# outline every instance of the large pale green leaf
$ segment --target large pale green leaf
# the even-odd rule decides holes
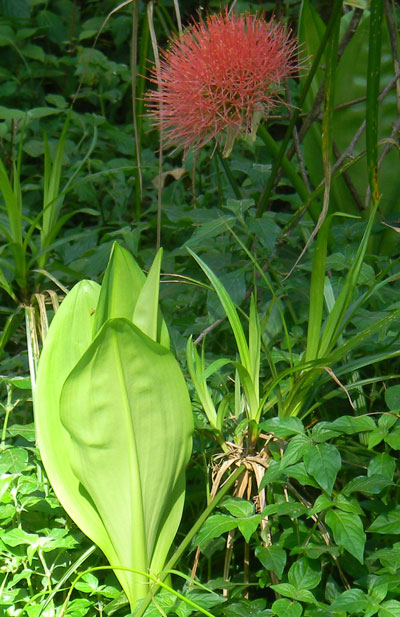
[[[116,243],[114,243],[109,262],[104,276],[94,322],[93,331],[95,336],[107,319],[122,317],[134,322],[140,329],[169,349],[169,339],[168,330],[158,305],[160,269],[161,265],[162,251],[157,254],[147,278],[129,252]]]
[[[81,502],[87,502],[100,516],[104,526],[100,533],[97,528],[87,534],[101,547],[112,565],[122,565],[144,571],[151,569],[155,574],[162,567],[181,518],[184,490],[184,470],[191,452],[192,417],[190,402],[183,376],[175,359],[167,349],[152,340],[126,319],[114,319],[107,322],[66,380],[61,397],[61,419],[71,438],[71,445],[68,455],[75,474],[81,484]],[[146,579],[134,574],[116,571],[132,606],[147,593]]]
[[[129,252],[124,249],[116,243],[114,243],[107,268],[103,280],[98,303],[94,319],[93,330],[95,336],[107,319],[119,317],[124,317],[129,320],[132,320],[135,306],[141,290],[144,284],[146,279],[145,275]]]
[[[79,482],[69,463],[70,435],[60,421],[59,406],[61,390],[68,375],[90,344],[94,310],[96,306],[100,287],[95,283],[83,281],[76,285],[66,297],[56,314],[51,324],[40,359],[34,401],[35,423],[37,440],[43,462],[50,481],[60,502],[84,533],[98,535],[103,527],[100,517],[90,503],[82,499]],[[109,542],[107,550],[112,552],[112,546]]]
[[[165,323],[162,319],[158,304],[159,298],[160,271],[161,267],[162,250],[161,248],[157,254],[150,269],[134,309],[133,321],[140,329],[154,340],[159,342],[169,349],[169,335]]]

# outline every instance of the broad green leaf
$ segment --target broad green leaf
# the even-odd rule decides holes
[[[289,583],[293,585],[298,589],[314,589],[320,582],[322,574],[319,562],[314,561],[310,563],[306,558],[302,558],[294,563],[289,570],[288,575]]]
[[[295,478],[301,485],[306,486],[306,485],[311,486],[318,488],[318,484],[307,472],[305,468],[304,461],[296,464],[285,467],[284,472],[285,476],[291,478]]]
[[[287,583],[280,583],[282,584],[271,585],[271,588],[278,593],[289,598],[303,602],[318,604],[314,596],[311,591],[298,589],[291,584]]]
[[[368,449],[372,449],[376,446],[382,442],[386,434],[386,431],[378,428],[368,434]]]
[[[374,430],[376,426],[373,419],[369,416],[343,416],[338,418],[329,424],[330,428],[341,433],[349,435],[360,432],[364,432]]]
[[[291,501],[283,501],[285,502],[275,503],[266,506],[263,511],[263,515],[277,514],[278,516],[282,515],[286,515],[292,518],[296,518],[303,515],[307,513],[307,507],[303,504],[299,502]]]
[[[15,547],[24,544],[30,545],[34,545],[38,542],[39,536],[35,534],[28,533],[21,529],[17,528],[6,532],[2,534],[1,538],[4,543],[10,546]]]
[[[373,532],[381,534],[400,534],[400,506],[397,506],[393,509],[388,509],[388,511],[378,516],[369,527],[367,530],[369,532]]]
[[[385,442],[394,450],[400,450],[400,428],[389,433],[384,439]]]
[[[34,423],[30,423],[25,425],[15,424],[7,428],[7,434],[10,436],[14,436],[19,435],[28,441],[31,442],[35,441],[35,427]]]
[[[266,603],[264,599],[259,599],[251,601],[247,599],[242,599],[234,602],[225,607],[223,613],[224,617],[274,617],[273,611],[265,608]]]
[[[4,474],[8,473],[17,474],[22,472],[26,468],[28,461],[28,454],[27,450],[23,448],[13,447],[0,452],[0,474]]]
[[[353,498],[348,498],[342,493],[337,493],[334,497],[333,504],[335,507],[345,512],[357,514],[363,517],[364,512],[359,503],[357,499]]]
[[[228,531],[237,528],[238,524],[236,518],[223,514],[216,514],[208,518],[196,537],[196,542],[200,547],[201,549],[205,548],[207,544],[211,539],[219,537]]]
[[[265,421],[259,424],[263,432],[271,433],[277,437],[284,439],[290,436],[302,433],[304,434],[304,427],[300,419],[292,417],[287,418],[276,417]]]
[[[390,411],[396,412],[400,410],[400,385],[396,385],[387,388],[385,392],[385,401]]]
[[[278,579],[281,579],[287,560],[287,556],[286,551],[277,545],[273,545],[269,546],[263,547],[260,546],[255,548],[255,554],[265,568],[272,571],[277,575]]]
[[[343,490],[343,493],[348,494],[355,492],[360,492],[368,495],[379,494],[381,491],[392,483],[390,479],[387,476],[375,474],[370,476],[358,476],[354,478],[347,484]]]
[[[122,564],[145,572],[149,569],[155,573],[161,570],[180,521],[184,496],[184,471],[191,452],[192,419],[190,402],[183,376],[175,359],[167,349],[152,340],[126,319],[112,319],[106,323],[66,380],[61,394],[60,407],[61,420],[70,435],[69,461],[81,487],[81,501],[86,501],[99,515],[104,525],[99,534],[96,528],[87,534],[104,552],[112,565]],[[132,605],[146,594],[147,579],[139,575],[116,571]]]
[[[251,517],[254,513],[254,504],[249,501],[244,499],[231,497],[225,498],[220,507],[227,510],[232,516],[239,517]]]
[[[260,485],[260,490],[266,487],[270,483],[278,481],[283,483],[285,480],[285,476],[281,467],[280,462],[272,460],[269,464],[269,466],[265,473]]]
[[[381,475],[386,477],[392,481],[396,466],[396,462],[394,458],[387,453],[383,452],[378,454],[371,460],[369,464],[367,473],[369,477],[375,475]]]
[[[185,598],[190,601],[193,602],[204,609],[210,609],[227,601],[228,599],[216,593],[192,589],[185,593]],[[178,606],[174,607],[174,611],[178,617],[189,617],[193,612],[193,607],[183,600],[182,600]]]
[[[382,602],[387,595],[388,591],[388,583],[381,583],[383,584],[378,584],[371,589],[370,592],[371,597],[374,601],[379,603]]]
[[[312,508],[311,508],[309,512],[309,516],[311,516],[315,514],[318,514],[323,511],[332,507],[333,503],[331,499],[328,498],[325,494],[326,493],[323,493],[317,497]]]
[[[364,531],[362,522],[359,516],[355,514],[331,509],[326,514],[325,520],[327,525],[332,529],[334,539],[337,545],[346,550],[357,559],[360,563],[364,563],[364,548],[366,540],[366,535]]]
[[[273,612],[279,617],[300,617],[303,610],[301,605],[297,602],[292,602],[289,600],[284,598],[275,601],[272,606]]]
[[[397,416],[392,414],[384,413],[379,417],[378,424],[379,428],[384,429],[382,430],[387,431],[391,429],[397,421]]]
[[[302,457],[307,448],[311,446],[311,441],[309,437],[302,433],[296,435],[290,440],[286,449],[282,457],[280,465],[282,470],[287,466],[297,463]]]
[[[381,604],[378,613],[378,617],[400,617],[400,602],[394,599],[393,600],[389,600]]]
[[[336,598],[330,607],[331,610],[336,612],[343,611],[354,612],[358,612],[362,611],[366,604],[367,598],[365,593],[361,589],[353,588],[345,591]]]
[[[260,524],[262,517],[260,514],[256,514],[249,517],[241,518],[237,518],[238,528],[240,532],[243,536],[246,542],[249,543],[252,536],[257,529]]]
[[[304,461],[307,472],[317,481],[324,490],[331,494],[336,477],[338,472],[341,467],[341,459],[340,454],[336,447],[330,444],[323,443],[321,444],[315,444],[309,443],[304,451]]]

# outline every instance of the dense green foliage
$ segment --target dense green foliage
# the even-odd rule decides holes
[[[237,140],[227,160],[210,144],[182,158],[182,151],[163,148],[160,168],[160,136],[145,108],[145,90],[156,87],[148,79],[154,60],[151,33],[162,48],[178,30],[175,1],[126,3],[113,0],[0,0],[0,322],[0,416],[2,420],[0,451],[0,617],[128,616],[129,604],[105,558],[65,513],[49,484],[35,439],[32,404],[33,380],[47,325],[68,290],[85,278],[100,284],[116,239],[148,273],[160,240],[164,251],[160,301],[174,353],[184,372],[191,396],[195,425],[193,454],[188,466],[184,515],[167,566],[173,569],[172,586],[164,576],[134,614],[231,617],[301,617],[400,616],[400,524],[399,479],[400,422],[399,347],[400,288],[398,239],[399,151],[399,8],[389,0],[323,2],[318,0],[180,2],[183,27],[200,13],[235,4],[235,12],[261,9],[290,25],[300,42],[301,69],[280,90],[288,104],[276,106],[255,136]]]

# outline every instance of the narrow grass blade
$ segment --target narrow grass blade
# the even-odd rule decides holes
[[[249,350],[245,335],[235,306],[227,291],[221,282],[203,260],[187,247],[187,249],[191,255],[197,262],[200,266],[212,284],[217,294],[227,316],[231,326],[236,342],[241,362],[244,368],[250,373],[251,369],[250,357]]]
[[[3,196],[10,229],[10,235],[13,242],[20,245],[22,242],[22,221],[21,200],[20,195],[16,194],[13,187],[10,182],[5,167],[0,159],[0,190]]]
[[[199,355],[191,337],[189,337],[186,350],[187,364],[190,376],[200,401],[206,414],[208,420],[211,426],[216,429],[217,427],[217,413],[208,388],[205,378],[202,377],[204,372],[204,367],[202,359]]]
[[[137,300],[133,316],[133,322],[146,334],[155,341],[157,341],[158,329],[159,307],[159,296],[160,274],[162,256],[163,250],[159,249],[147,276],[145,282]]]
[[[343,329],[345,315],[354,294],[367,248],[370,235],[378,205],[377,201],[372,210],[362,240],[359,246],[353,263],[345,279],[344,283],[333,308],[328,317],[322,334],[318,357],[324,357],[330,352],[335,345]]]
[[[254,294],[252,294],[250,306],[249,329],[249,350],[251,370],[251,377],[256,397],[258,402],[259,396],[259,384],[260,364],[261,342],[261,334],[260,321],[257,309],[256,299]]]
[[[307,343],[305,358],[306,362],[318,358],[318,352],[321,334],[324,296],[324,287],[326,260],[331,217],[326,218],[319,231],[314,251],[310,288],[309,309]]]
[[[55,156],[53,163],[51,161],[50,149],[48,145],[47,138],[45,138],[45,155],[44,178],[43,215],[41,241],[41,247],[42,249],[48,244],[51,231],[57,220],[62,203],[62,198],[59,197],[59,191],[61,176],[63,158],[65,145],[72,109],[70,109],[67,115],[60,138],[57,145]]]

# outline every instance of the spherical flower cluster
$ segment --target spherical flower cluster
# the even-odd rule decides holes
[[[163,53],[159,75],[154,68],[152,80],[159,88],[148,95],[148,105],[150,113],[158,124],[166,140],[177,147],[183,146],[185,155],[190,147],[200,147],[215,138],[225,137],[225,151],[230,150],[236,135],[254,133],[260,118],[267,116],[270,108],[279,100],[278,92],[282,80],[297,70],[296,42],[289,39],[289,34],[282,25],[250,14],[238,15],[225,13],[212,15],[192,25],[184,34],[172,41],[168,50]]]

